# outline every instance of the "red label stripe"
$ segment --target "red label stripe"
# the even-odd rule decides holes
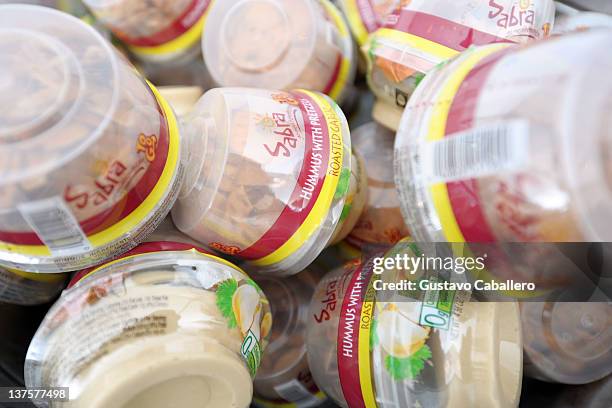
[[[299,107],[304,119],[305,148],[303,161],[296,185],[287,204],[271,228],[256,242],[238,254],[242,259],[257,259],[267,256],[282,246],[297,230],[301,226],[312,209],[318,198],[326,176],[330,153],[329,134],[327,123],[322,111],[317,102],[304,93],[295,92],[291,95],[299,101]],[[321,138],[320,149],[315,150],[313,142],[313,127],[309,120],[309,116],[303,103],[309,104],[320,119]],[[313,166],[319,170],[314,189],[311,193],[310,199],[306,199],[301,196],[302,189],[309,180],[310,170],[314,164],[313,159],[319,160],[319,165]]]
[[[471,179],[447,183],[448,196],[458,225],[467,242],[495,242],[496,238],[492,231],[484,214],[476,180]],[[464,80],[455,96],[449,112],[445,133],[447,137],[454,133],[464,131],[473,127],[479,97],[491,72],[499,60],[509,52],[507,51],[500,51],[486,58],[473,69]]]
[[[483,45],[495,43],[504,43],[512,41],[484,32],[475,29],[434,15],[403,9],[394,11],[391,15],[397,17],[397,22],[386,24],[384,27],[404,32],[432,41],[458,51],[462,51],[473,45]]]
[[[144,37],[131,37],[117,29],[113,31],[122,41],[129,45],[143,47],[152,47],[161,45],[175,39],[183,34],[196,24],[205,13],[212,0],[193,0],[189,6],[177,19],[164,29],[150,36]]]

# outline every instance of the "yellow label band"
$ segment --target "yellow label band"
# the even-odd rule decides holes
[[[369,282],[362,306],[361,314],[359,324],[358,353],[358,357],[359,375],[361,390],[364,402],[366,408],[377,408],[376,400],[373,387],[373,381],[371,372],[371,356],[370,341],[371,337],[372,321],[374,317],[375,295],[373,284],[375,280],[372,275]]]
[[[332,88],[329,93],[330,97],[336,100],[342,93],[346,87],[351,68],[352,60],[344,55],[343,54],[338,75]],[[339,30],[342,37],[345,41],[350,41],[350,33],[345,21],[337,8],[327,0],[322,0],[322,3],[332,18],[335,25]]]
[[[377,39],[387,39],[400,43],[398,44],[407,45],[443,60],[447,60],[456,56],[460,53],[455,50],[424,38],[400,31],[386,28],[382,28],[373,33],[373,42]]]
[[[334,143],[333,138],[335,134],[343,142],[342,128],[341,125],[336,133],[333,129],[331,123],[342,123],[340,118],[331,104],[321,96],[309,91],[300,90],[305,94],[311,98],[321,109],[325,118],[328,132],[330,151],[329,159],[326,168],[327,173],[320,192],[313,207],[302,224],[294,234],[282,246],[272,253],[262,258],[253,261],[253,264],[260,266],[265,266],[277,263],[287,258],[301,248],[320,227],[322,221],[326,219],[337,188],[341,171],[336,174],[332,174],[328,171],[334,160],[334,155],[330,153]],[[340,163],[343,163],[344,157],[344,146],[340,146],[339,153],[336,157]]]

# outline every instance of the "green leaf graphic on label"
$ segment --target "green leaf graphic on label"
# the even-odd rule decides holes
[[[385,367],[393,379],[398,381],[408,379],[415,379],[421,372],[424,368],[425,362],[432,357],[431,350],[427,345],[423,345],[422,347],[409,357],[403,358],[398,358],[388,355],[385,359]]]
[[[348,216],[350,213],[352,208],[352,204],[349,204],[344,206],[340,217],[340,221],[344,221]]]
[[[418,86],[425,77],[425,74],[421,73],[415,73],[414,75],[415,87]]]
[[[216,293],[216,304],[219,309],[224,317],[228,320],[228,328],[235,328],[237,325],[236,317],[233,310],[232,303],[233,297],[238,287],[238,284],[236,280],[232,278],[224,281],[219,284]]]
[[[370,330],[370,349],[372,349],[377,345],[378,345],[380,340],[377,333],[378,323],[377,319],[372,319],[372,321]]]
[[[337,188],[333,199],[338,199],[344,197],[347,193],[349,189],[350,183],[351,172],[347,169],[343,169],[341,173],[339,178]]]

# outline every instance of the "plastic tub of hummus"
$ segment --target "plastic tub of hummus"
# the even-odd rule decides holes
[[[15,269],[0,266],[0,303],[7,303],[27,306],[47,303],[54,299],[64,288],[68,278],[68,274],[48,274],[28,273]]]
[[[393,150],[395,133],[374,122],[370,122],[351,132],[353,150],[361,156],[365,165],[368,181],[368,187],[367,202],[358,221],[346,240],[350,244],[360,249],[375,247],[389,247],[395,244],[401,239],[409,236],[409,231],[404,222],[400,208],[399,198],[395,187],[393,171]]]
[[[252,395],[252,378],[256,373],[272,322],[267,300],[257,285],[240,268],[186,244],[171,242],[149,242],[141,245],[117,260],[76,277],[71,288],[65,292],[49,312],[35,336],[28,351],[25,368],[27,387],[69,387],[70,401],[50,405],[59,407],[118,408],[185,406],[197,405],[211,408],[249,407]]]
[[[471,50],[452,62],[426,76],[406,107],[395,143],[395,173],[403,215],[416,242],[575,242],[612,240],[612,214],[607,203],[612,200],[611,122],[608,113],[612,107],[610,70],[612,57],[600,51],[612,46],[612,33],[605,30],[563,36],[528,46],[489,45]]]
[[[247,266],[260,272],[287,275],[298,273],[311,263],[328,244],[343,239],[353,227],[363,207],[366,180],[357,159],[351,156],[349,132],[345,117],[336,104],[327,96],[309,91],[275,91],[241,88],[219,88],[207,92],[184,121],[192,140],[190,166],[181,196],[173,209],[173,220],[180,230],[208,247],[247,262]]]
[[[356,261],[325,276],[318,285],[311,304],[307,329],[308,361],[315,380],[332,399],[344,408],[365,407],[394,408],[414,406],[431,407],[517,407],[519,400],[522,375],[522,346],[518,306],[516,302],[485,303],[471,302],[469,293],[460,291],[400,291],[380,297],[373,284],[378,279],[371,260],[365,263]],[[419,248],[402,240],[386,255],[386,259],[400,255],[417,256]],[[420,271],[413,276],[415,280],[426,276]]]
[[[521,304],[521,315],[524,339],[525,375],[545,381],[569,384],[587,384],[601,379],[612,374],[612,304],[600,302],[565,302],[561,299],[552,299],[547,302],[530,302]]]
[[[176,197],[183,171],[180,156],[179,128],[173,111],[153,87],[136,74],[133,68],[92,28],[76,18],[49,8],[19,5],[0,6],[0,62],[7,74],[0,83],[0,100],[4,108],[0,114],[0,216],[0,264],[25,271],[40,272],[72,271],[98,264],[133,247],[164,218]]]
[[[424,75],[437,65],[446,61],[472,46],[503,42],[526,42],[547,37],[553,28],[555,6],[553,0],[498,0],[494,1],[454,0],[433,1],[423,0],[402,1],[395,11],[387,16],[384,27],[372,34],[366,48],[368,59],[368,83],[378,99],[373,114],[376,120],[390,128],[396,130],[404,107]]]
[[[206,19],[212,0],[161,0],[157,1],[135,0],[82,0],[98,20],[110,29],[129,49],[134,55],[143,60],[164,62],[172,60],[176,61],[195,58],[200,52],[199,45]]]
[[[202,41],[203,54],[207,68],[216,84],[220,86],[239,86],[289,90],[299,88],[322,92],[341,102],[352,84],[355,73],[355,54],[349,29],[339,10],[329,0],[294,0],[289,2],[277,0],[241,0],[237,1],[221,1],[213,3]]]
[[[273,318],[273,323],[269,343],[254,382],[254,405],[263,408],[274,408],[285,407],[302,408],[320,406],[327,398],[314,382],[308,365],[305,340],[308,318],[308,308],[316,286],[325,272],[313,264],[305,270],[290,278],[264,277],[253,276],[268,297]]]

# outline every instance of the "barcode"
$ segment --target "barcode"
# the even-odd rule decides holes
[[[289,402],[295,403],[298,408],[306,408],[316,406],[320,404],[321,400],[314,395],[300,382],[294,379],[286,383],[274,387],[274,389],[278,394],[282,398]]]
[[[487,125],[450,135],[443,139],[428,144],[423,154],[424,176],[430,182],[445,182],[468,179],[516,169],[526,165],[528,157],[529,123],[523,120],[513,120],[491,125]]]
[[[53,197],[51,198],[19,205],[18,210],[29,225],[36,233],[40,239],[50,250],[53,255],[70,255],[91,250],[91,244],[74,216],[64,201],[59,197]]]

